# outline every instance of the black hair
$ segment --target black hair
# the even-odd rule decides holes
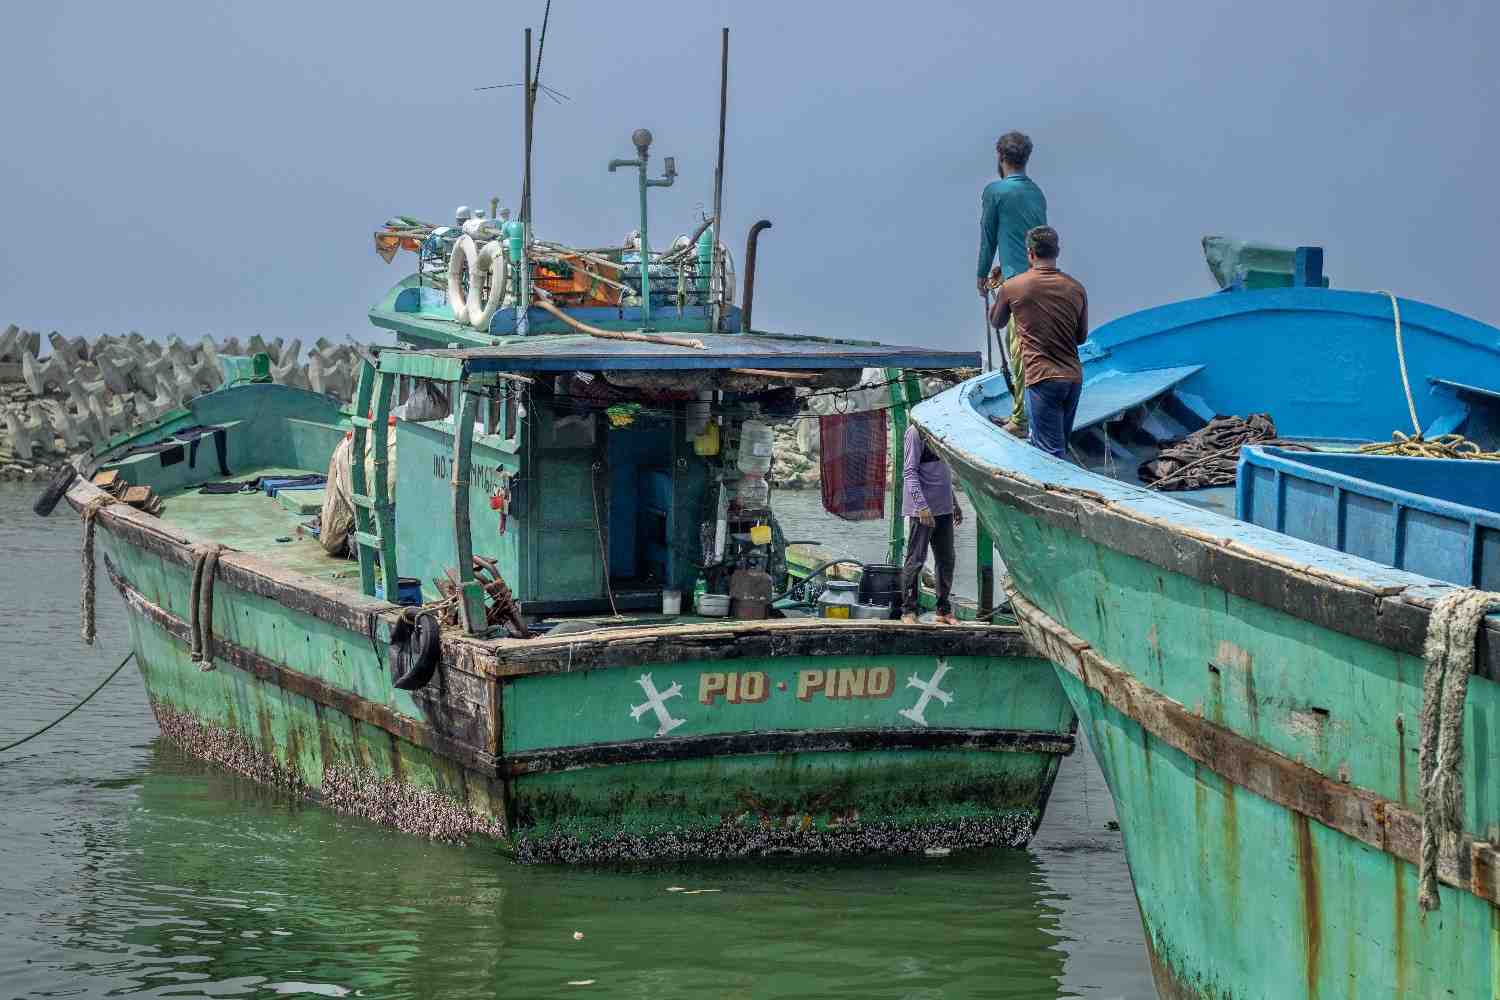
[[[1021,169],[1025,169],[1033,150],[1033,143],[1027,135],[1017,131],[1012,131],[1004,134],[997,140],[996,149],[1004,162]]]
[[[1060,247],[1058,232],[1050,226],[1042,225],[1030,229],[1026,234],[1026,248],[1039,259],[1056,259],[1059,253]]]

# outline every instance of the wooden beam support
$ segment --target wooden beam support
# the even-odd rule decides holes
[[[483,396],[470,390],[467,382],[458,382],[455,421],[452,491],[453,495],[453,512],[460,610],[465,631],[470,635],[480,635],[488,629],[482,588],[474,577],[472,535],[469,512],[470,498],[469,482],[474,424],[479,415]]]

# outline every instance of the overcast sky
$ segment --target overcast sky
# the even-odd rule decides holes
[[[1045,190],[1063,245],[1062,265],[1089,287],[1094,321],[1214,289],[1198,245],[1205,233],[1327,248],[1327,270],[1338,287],[1385,287],[1493,322],[1500,321],[1493,244],[1500,236],[1495,186],[1500,175],[1500,87],[1492,52],[1500,31],[1500,4],[1224,3],[680,3],[602,4],[555,0],[542,77],[572,100],[538,108],[535,213],[539,236],[582,245],[616,242],[636,224],[633,178],[605,172],[608,159],[632,155],[629,132],[642,125],[656,133],[654,157],[677,156],[678,185],[652,191],[653,244],[691,228],[712,197],[720,25],[731,26],[731,84],[725,197],[726,243],[741,257],[748,225],[759,217],[775,224],[761,239],[758,328],[956,347],[980,345],[983,319],[974,286],[979,192],[993,176],[996,135],[1018,127],[1036,142],[1030,173]],[[521,79],[522,27],[540,24],[543,2],[135,4],[55,2],[7,5],[0,47],[0,322],[81,335],[137,329],[150,335],[368,336],[367,308],[411,266],[409,253],[387,266],[372,251],[371,232],[393,213],[445,220],[456,205],[518,200],[520,93],[473,88]]]

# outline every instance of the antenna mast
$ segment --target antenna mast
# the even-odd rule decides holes
[[[727,279],[727,262],[722,262],[721,219],[727,104],[727,79],[729,36],[729,27],[722,28],[721,55],[721,77],[717,161],[714,178],[713,255],[714,267],[724,267]],[[725,282],[721,281],[719,298],[712,305],[712,330],[716,333],[722,330],[723,322],[724,300],[727,289]]]

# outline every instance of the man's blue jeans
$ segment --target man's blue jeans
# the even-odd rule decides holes
[[[1029,417],[1029,440],[1032,445],[1059,458],[1067,459],[1067,448],[1081,394],[1081,383],[1056,379],[1049,379],[1025,388],[1026,407]]]

